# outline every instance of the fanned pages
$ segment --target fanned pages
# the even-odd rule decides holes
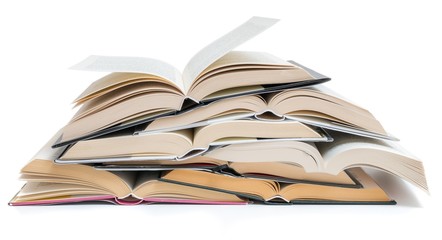
[[[284,162],[229,162],[203,156],[199,156],[188,159],[179,161],[161,160],[137,161],[125,162],[118,162],[99,164],[93,165],[97,169],[112,171],[164,171],[176,169],[180,169],[201,170],[215,172],[228,175],[260,179],[267,179],[285,183],[309,183],[323,185],[327,185],[356,188],[360,187],[360,184],[345,171],[335,175],[324,173],[307,173],[301,166]]]
[[[275,24],[279,20],[270,18],[258,17],[253,17],[230,32],[221,37],[202,49],[190,59],[183,72],[182,77],[180,71],[171,65],[159,60],[149,58],[131,57],[118,57],[92,56],[73,66],[72,69],[92,71],[135,73],[142,73],[151,74],[172,82],[179,86],[183,92],[187,92],[191,88],[192,84],[204,71],[213,70],[215,67],[208,68],[210,64],[217,66],[216,61],[241,44],[251,39]],[[218,67],[227,67],[231,61],[227,61],[227,63]],[[246,58],[245,62],[251,59]]]
[[[363,188],[343,188],[334,186],[330,186],[307,184],[300,183],[296,184],[281,184],[277,182],[265,180],[238,178],[205,172],[201,172],[189,170],[174,170],[164,175],[161,180],[173,183],[181,184],[186,186],[199,187],[205,189],[216,190],[222,192],[234,194],[248,198],[266,202],[284,202],[291,203],[314,202],[319,203],[323,202],[328,203],[347,203],[394,204],[393,200],[360,168],[356,168],[349,171],[361,184]]]
[[[156,119],[147,125],[145,129],[139,132],[171,131],[202,126],[233,119],[249,118],[252,117],[257,119],[278,121],[284,120],[295,120],[311,125],[333,130],[374,138],[397,140],[386,132],[377,119],[368,111],[339,97],[335,96],[330,89],[323,86],[317,86],[305,88],[295,89],[265,95],[243,96],[235,98],[219,100],[202,107],[177,115],[164,117]]]
[[[72,203],[74,202],[93,201],[107,201],[122,204],[137,204],[145,202],[193,203],[212,204],[244,204],[246,201],[234,195],[210,190],[168,183],[160,181],[160,173],[151,171],[137,172],[110,172],[97,170],[89,166],[81,165],[56,165],[52,161],[42,160],[34,160],[22,169],[22,175],[21,179],[28,182],[17,195],[11,200],[10,204],[15,206],[26,205]]]
[[[331,140],[319,129],[315,129],[296,121],[284,121],[280,122],[248,120],[234,120],[208,125],[200,128],[183,130],[172,132],[155,133],[142,135],[133,135],[111,136],[89,140],[79,141],[69,148],[60,158],[56,160],[59,163],[92,163],[124,161],[142,160],[173,159],[185,159],[194,156],[200,155],[207,151],[212,147],[235,144],[241,144],[253,142],[284,140],[323,141]]]
[[[376,168],[387,172],[399,177],[428,192],[425,174],[422,162],[403,150],[397,143],[366,138],[334,132],[332,134],[334,141],[329,143],[308,143],[292,141],[276,142],[266,142],[249,144],[231,145],[216,149],[206,154],[207,157],[215,158],[221,160],[236,162],[259,162],[276,161],[289,163],[298,165],[303,167],[306,172],[320,172],[332,174],[337,174],[345,169],[361,166]]]
[[[55,147],[69,144],[81,139],[89,138],[151,120],[156,117],[172,114],[176,112],[191,107],[196,107],[199,102],[208,102],[229,97],[268,92],[289,88],[320,83],[330,79],[298,64],[280,59],[268,53],[256,52],[232,51],[235,47],[259,34],[274,24],[278,20],[258,17],[253,17],[242,25],[205,47],[192,58],[186,66],[182,75],[176,68],[162,61],[149,58],[131,57],[91,56],[71,68],[82,70],[113,72],[93,83],[74,101],[78,105],[82,105],[78,112],[63,130],[62,138],[54,145]]]

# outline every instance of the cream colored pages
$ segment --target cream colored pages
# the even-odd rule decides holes
[[[185,92],[187,93],[192,83],[200,74],[205,69],[214,62],[238,46],[274,25],[279,20],[275,19],[260,17],[253,17],[235,29],[216,40],[204,48],[194,55],[185,67],[183,71],[183,78],[182,76]]]
[[[232,162],[282,162],[292,164],[303,167],[306,172],[318,172],[318,165],[321,164],[321,156],[314,144],[305,142],[295,141],[275,141],[273,142],[267,142],[249,143],[230,145],[212,150],[205,154],[206,157],[214,158],[220,160]]]
[[[113,194],[111,192],[101,189],[94,187],[77,184],[60,183],[50,182],[27,182],[25,186],[21,189],[17,196],[22,198],[19,200],[36,200],[44,198],[59,197],[63,195],[83,195],[87,194],[94,195],[102,194],[107,195]]]
[[[312,181],[333,183],[344,184],[356,184],[344,171],[336,175],[329,174],[325,173],[306,173],[304,169],[301,167],[293,164],[280,162],[258,162],[250,163],[232,162],[228,165],[239,173],[240,173],[246,177],[251,177],[247,174],[252,174],[255,178],[259,178],[259,174],[263,174],[282,177],[292,179]]]
[[[268,69],[282,69],[283,67],[290,68],[295,68],[296,66],[282,59],[265,52],[236,51],[230,51],[220,58],[211,64],[201,72],[196,82],[195,80],[191,83],[194,85],[199,82],[213,75],[231,70],[252,69],[251,64],[255,68],[261,68],[264,66]]]
[[[237,143],[243,143],[249,141],[258,141],[258,138],[265,138],[277,140],[277,139],[306,138],[315,138],[313,139],[321,138],[321,135],[311,128],[299,122],[293,121],[280,122],[245,120],[236,120],[232,121],[211,124],[204,127],[195,129],[193,148],[198,147],[206,148],[216,142],[221,141],[222,145],[228,143],[232,144]]]
[[[353,103],[349,100],[333,90],[322,84],[318,84],[320,85],[311,86],[303,88],[308,91],[313,92],[313,96],[315,97],[322,98],[325,100],[327,100],[345,107],[350,108],[354,111],[362,115],[373,118],[375,117],[367,110]]]
[[[422,162],[410,154],[397,143],[390,141],[377,140],[339,133],[335,132],[333,135],[335,142],[324,144],[318,143],[316,144],[323,157],[324,167],[330,174],[335,174],[346,168],[358,166],[367,166],[377,168],[397,176],[415,185],[428,193],[428,187]]]
[[[66,160],[71,159],[81,159],[85,160],[89,159],[130,156],[136,156],[140,155],[145,156],[151,156],[155,158],[160,159],[159,157],[169,156],[171,159],[184,154],[192,148],[193,130],[180,130],[182,131],[136,136],[128,135],[116,137],[99,139],[93,139],[84,141],[80,141],[73,145],[61,158]]]
[[[159,76],[165,79],[170,81],[184,91],[183,81],[181,79],[181,75],[180,71],[173,66],[167,63],[160,60],[150,58],[138,57],[105,56],[92,55],[87,58],[81,62],[71,67],[70,69],[77,70],[93,71],[106,72],[117,72],[140,73],[144,73]]]

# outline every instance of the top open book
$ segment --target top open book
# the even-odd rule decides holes
[[[60,146],[74,142],[81,139],[97,136],[99,132],[119,125],[113,130],[132,126],[150,120],[161,115],[170,114],[185,108],[186,99],[193,103],[208,102],[224,98],[250,94],[257,94],[325,82],[328,78],[296,63],[283,60],[267,53],[255,52],[231,51],[236,47],[278,22],[274,19],[254,17],[232,31],[207,46],[200,51],[188,62],[182,74],[174,67],[164,62],[155,59],[134,57],[91,56],[71,68],[81,70],[112,72],[112,73],[94,82],[75,100],[75,104],[82,106],[72,120],[66,127],[66,131],[75,132],[76,136],[61,139],[55,146]]]

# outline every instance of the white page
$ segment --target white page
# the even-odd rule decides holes
[[[199,74],[211,64],[238,46],[259,34],[275,24],[279,20],[275,19],[260,17],[253,17],[238,27],[213,42],[201,50],[193,56],[186,66],[183,72],[183,80],[185,92],[187,93],[194,79],[198,77]]]
[[[90,71],[109,72],[122,72],[143,73],[155,75],[171,81],[180,88],[184,90],[183,82],[181,78],[181,74],[179,70],[173,66],[167,63],[160,60],[150,58],[138,57],[105,56],[92,55],[87,58],[69,69]]]

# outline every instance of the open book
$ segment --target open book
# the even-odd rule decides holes
[[[10,201],[10,205],[17,206],[28,205],[71,203],[90,201],[105,201],[120,204],[134,204],[158,202],[173,203],[218,204],[243,204],[247,202],[233,194],[229,194],[216,191],[180,185],[159,181],[160,177],[160,172],[149,171],[127,172],[110,172],[97,170],[89,166],[83,165],[58,165],[49,160],[44,160],[34,159],[23,168],[21,179],[27,181],[26,185],[22,188],[18,194]]]
[[[174,67],[164,62],[155,59],[134,57],[120,57],[92,56],[72,67],[73,69],[112,72],[112,73],[94,82],[74,102],[82,106],[72,120],[65,128],[62,138],[57,142],[56,146],[67,144],[86,138],[145,122],[159,116],[173,113],[196,103],[213,101],[218,99],[249,94],[256,94],[324,82],[330,79],[296,63],[283,60],[266,53],[232,51],[235,47],[252,38],[276,23],[275,19],[254,17],[237,28],[205,47],[190,60],[184,69],[182,74]]]
[[[156,119],[150,123],[143,129],[139,129],[139,134],[162,131],[171,131],[202,126],[233,119],[250,118],[278,121],[285,120],[294,120],[318,127],[369,137],[393,140],[397,140],[385,131],[379,121],[368,111],[339,97],[329,89],[323,86],[316,86],[287,90],[281,92],[262,95],[241,96],[236,98],[219,100],[204,106],[184,112],[178,115],[168,116]]]
[[[333,186],[329,186],[299,183],[297,184],[283,184],[268,180],[264,180],[240,178],[200,171],[184,170],[173,170],[166,174],[160,179],[163,181],[195,187],[200,187],[204,189],[213,190],[233,194],[253,200],[267,202],[300,203],[349,203],[382,204],[393,204],[395,203],[360,167],[347,171],[362,184],[362,188],[345,188]]]
[[[243,144],[252,142],[273,141],[280,140],[327,141],[332,139],[327,137],[323,131],[308,126],[296,121],[283,121],[279,122],[267,121],[245,120],[232,120],[209,125],[194,129],[189,129],[172,132],[165,132],[140,135],[129,135],[117,136],[113,135],[105,137],[77,142],[67,149],[61,157],[55,161],[58,163],[93,163],[142,160],[174,159],[185,159],[194,156],[200,155],[207,151],[212,147],[236,144]]]
[[[377,168],[399,177],[428,192],[428,188],[422,162],[411,155],[404,150],[395,142],[372,139],[336,132],[331,132],[334,141],[327,143],[310,143],[294,141],[272,142],[265,142],[248,144],[230,145],[215,149],[205,154],[208,157],[226,161],[239,162],[262,162],[275,161],[295,164],[303,167],[306,172],[320,172],[332,174],[337,174],[346,169],[360,166]]]
[[[322,185],[328,185],[355,188],[361,187],[361,185],[345,171],[341,172],[336,175],[318,172],[312,173],[307,173],[301,166],[284,162],[229,162],[203,156],[200,156],[180,161],[160,160],[122,162],[96,164],[93,167],[97,169],[111,171],[165,171],[177,169],[203,170],[241,177],[261,179],[266,179],[286,183],[308,183]]]

